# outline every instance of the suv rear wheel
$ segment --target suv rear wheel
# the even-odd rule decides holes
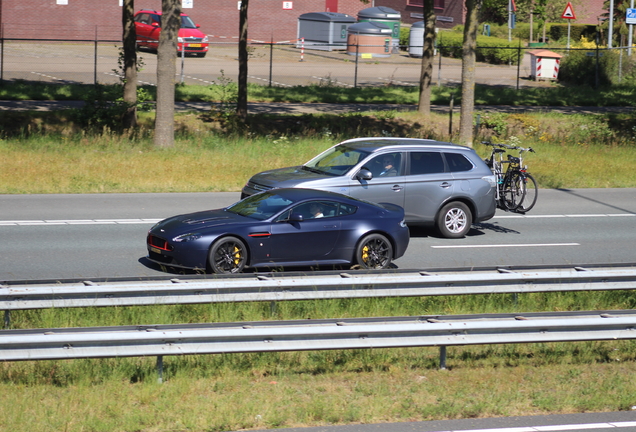
[[[457,201],[446,204],[440,211],[437,217],[436,225],[441,235],[446,238],[461,238],[465,236],[471,228],[472,222],[472,213],[466,204]]]

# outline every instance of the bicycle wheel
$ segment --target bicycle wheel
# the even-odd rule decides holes
[[[527,212],[533,208],[536,203],[538,195],[538,187],[536,182],[533,176],[528,173],[523,174],[524,190],[524,196],[522,201],[519,206],[516,210],[523,213]]]
[[[514,171],[505,177],[503,186],[502,197],[502,201],[505,209],[512,211],[516,211],[522,203],[524,195],[524,185],[522,176],[519,171]]]

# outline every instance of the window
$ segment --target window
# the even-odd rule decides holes
[[[418,175],[427,174],[442,173],[445,171],[444,162],[440,153],[438,152],[411,152],[410,157],[410,175]]]
[[[391,177],[399,175],[401,170],[401,152],[390,153],[382,154],[374,158],[369,162],[364,164],[372,173],[374,177]]]
[[[307,220],[323,218],[328,218],[353,214],[357,211],[357,206],[330,201],[312,201],[301,204],[282,214],[275,220],[278,222],[287,220],[293,214],[303,216],[303,220]]]
[[[451,172],[460,172],[469,171],[473,169],[473,165],[464,155],[455,153],[444,153],[445,157],[449,166]]]
[[[407,0],[407,6],[422,7],[423,7],[423,0]],[[445,7],[445,0],[434,0],[434,9],[444,9]]]

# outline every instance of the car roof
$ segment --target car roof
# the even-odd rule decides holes
[[[161,10],[159,11],[147,9],[142,9],[135,13],[135,15],[137,15],[141,13],[149,13],[158,15],[162,15],[162,11]],[[188,16],[186,13],[182,12],[181,11],[181,16]]]
[[[372,153],[386,148],[404,150],[412,149],[418,147],[434,149],[463,150],[472,150],[468,147],[452,143],[428,139],[408,138],[395,138],[373,137],[367,137],[365,138],[357,138],[344,141],[336,145],[345,145],[349,148],[366,151]]]

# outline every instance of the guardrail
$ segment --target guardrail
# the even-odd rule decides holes
[[[636,339],[636,311],[626,311],[508,314],[340,319],[203,324],[13,330],[0,330],[0,361],[140,356],[157,356],[157,368],[161,382],[164,355],[214,354],[223,353],[440,346],[440,368],[446,368],[446,346],[461,345]],[[636,289],[636,268],[588,269],[578,267],[572,269],[511,271],[503,268],[493,271],[430,273],[426,272],[348,273],[285,276],[272,274],[227,278],[98,283],[87,281],[80,283],[3,285],[0,289],[0,308],[5,308],[5,326],[11,310],[44,308],[261,301],[276,301],[374,297],[546,292],[551,291]]]
[[[319,299],[492,294],[570,291],[619,290],[636,289],[636,267],[601,269],[589,269],[577,267],[568,269],[524,270],[515,271],[504,269],[489,271],[453,272],[382,272],[361,273],[351,272],[288,276],[275,274],[205,279],[178,279],[136,282],[95,282],[89,281],[69,283],[34,284],[15,284],[5,283],[0,286],[0,310],[10,311],[23,309],[189,304],[224,302],[312,300]]]
[[[349,349],[440,346],[440,367],[445,368],[446,346],[463,345],[636,339],[636,310],[604,311],[475,315],[334,319],[202,324],[44,329],[30,330],[0,330],[0,361],[40,360],[142,356],[156,356],[161,381],[162,360],[164,355],[178,355]]]

